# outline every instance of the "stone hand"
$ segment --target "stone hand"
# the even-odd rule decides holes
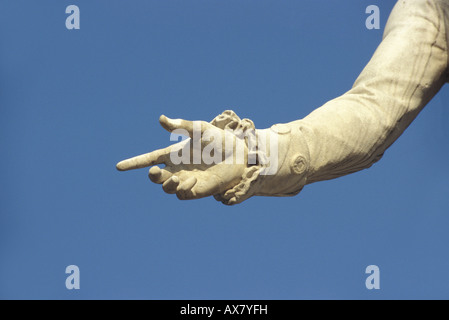
[[[172,120],[162,115],[159,120],[162,127],[173,134],[182,134],[190,137],[168,147],[122,161],[117,164],[117,169],[123,171],[151,166],[149,173],[149,177],[154,183],[161,184],[164,191],[170,194],[176,194],[180,200],[195,199],[215,195],[224,194],[227,190],[231,189],[239,183],[246,168],[247,147],[243,138],[237,137],[233,131],[227,130],[232,121],[230,115],[237,117],[234,113],[225,114],[215,118],[211,123],[203,121]],[[157,167],[161,164],[166,166],[162,168]],[[236,150],[240,147],[240,155]]]
[[[237,204],[253,196],[291,196],[297,194],[307,182],[309,162],[309,151],[302,132],[300,121],[275,125],[268,129],[256,130],[252,121],[248,119],[240,119],[233,111],[227,110],[210,122],[200,121],[172,120],[164,116],[160,116],[160,123],[167,130],[173,134],[189,136],[189,138],[163,149],[158,150],[117,163],[117,169],[121,171],[152,166],[149,172],[150,181],[161,184],[165,192],[177,195],[179,199],[195,199],[213,195],[215,199],[227,205]],[[158,168],[157,164],[165,164],[165,168]]]

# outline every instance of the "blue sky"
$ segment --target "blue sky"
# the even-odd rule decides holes
[[[348,90],[379,44],[385,23],[395,1],[281,1],[213,0],[163,1],[133,0],[21,1],[5,0],[0,3],[0,106],[0,145],[3,151],[0,160],[0,299],[384,299],[449,298],[449,196],[449,91],[445,86],[386,153],[382,160],[371,168],[342,178],[306,186],[298,196],[289,198],[253,198],[237,206],[227,207],[211,198],[181,202],[148,180],[146,169],[119,173],[114,166],[120,160],[169,145],[169,134],[158,125],[158,115],[208,121],[227,108],[253,120],[259,129],[298,119]],[[365,289],[365,267],[375,264],[381,269],[381,289],[372,291]],[[65,8],[74,3],[81,9],[81,30],[65,29]],[[381,14],[381,30],[365,29],[365,7],[378,4]],[[74,264],[81,270],[81,290],[65,289],[65,267]]]

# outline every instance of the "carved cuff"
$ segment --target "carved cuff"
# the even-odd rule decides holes
[[[219,128],[232,130],[243,135],[248,151],[248,163],[239,183],[232,188],[220,194],[214,195],[215,199],[227,205],[237,204],[253,196],[292,196],[298,194],[306,183],[310,160],[307,144],[302,136],[300,122],[273,125],[270,129],[256,130],[253,122],[248,119],[241,120],[233,111],[227,110],[215,118],[211,123]],[[253,134],[244,134],[248,130],[252,130]]]

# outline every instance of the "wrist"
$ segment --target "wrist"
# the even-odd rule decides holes
[[[277,124],[266,130],[270,138],[270,143],[275,142],[275,145],[270,145],[268,157],[269,161],[262,171],[259,177],[260,180],[255,191],[254,195],[263,196],[292,196],[298,194],[303,188],[307,181],[310,165],[310,159],[309,150],[306,141],[303,136],[300,123],[296,122],[295,123]]]
[[[237,204],[253,196],[292,196],[298,194],[306,183],[310,165],[310,158],[308,146],[301,130],[301,122],[297,121],[286,124],[277,124],[268,129],[262,129],[256,130],[252,121],[247,119],[240,120],[236,114],[230,111],[226,111],[213,120],[212,124],[222,127],[228,127],[231,123],[234,130],[237,127],[243,127],[251,132],[243,132],[244,139],[248,149],[246,167],[239,182],[233,187],[222,193],[215,195],[216,199],[228,205]]]

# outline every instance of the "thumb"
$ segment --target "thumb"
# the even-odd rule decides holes
[[[160,115],[159,121],[162,127],[168,131],[171,132],[178,129],[182,129],[187,131],[190,138],[194,139],[194,132],[196,137],[201,137],[201,133],[205,131],[206,129],[210,128],[214,128],[210,123],[203,121],[192,121],[180,119],[170,119],[164,115]]]

